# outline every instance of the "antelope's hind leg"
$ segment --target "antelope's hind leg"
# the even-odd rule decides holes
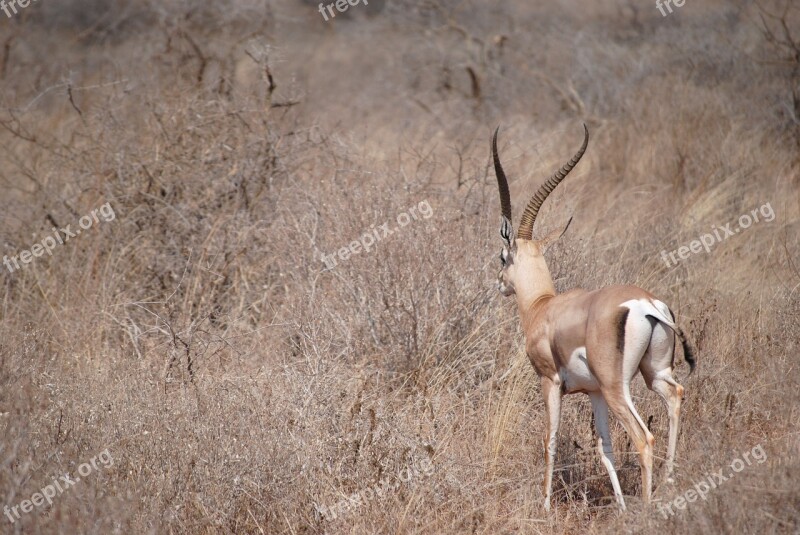
[[[674,461],[677,444],[681,406],[684,393],[684,388],[673,379],[672,368],[674,358],[675,334],[667,327],[659,322],[654,326],[650,344],[640,366],[640,370],[648,388],[656,392],[663,401],[668,413],[669,425],[668,443],[666,465],[666,482],[673,483]]]
[[[642,481],[642,497],[645,503],[649,503],[652,491],[652,474],[654,438],[634,406],[630,391],[630,383],[638,372],[642,361],[649,346],[655,321],[650,319],[633,307],[630,313],[622,316],[618,344],[613,350],[621,353],[622,367],[622,375],[618,380],[604,381],[603,395],[611,410],[620,421],[629,435],[635,442],[639,456]]]
[[[642,480],[642,496],[645,503],[650,503],[652,488],[652,471],[654,438],[645,425],[641,423],[640,418],[631,404],[629,405],[624,394],[613,390],[602,392],[611,410],[620,421],[637,448]]]

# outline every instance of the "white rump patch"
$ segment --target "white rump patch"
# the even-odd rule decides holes
[[[667,320],[672,320],[672,315],[669,308],[666,304],[659,300],[653,300],[653,304],[663,315]]]
[[[673,329],[675,325],[671,318],[671,314],[667,305],[659,300],[639,299],[635,299],[624,302],[619,306],[628,308],[633,313],[638,313],[644,316],[651,316]],[[627,335],[626,340],[627,343]]]
[[[630,382],[636,373],[643,357],[650,343],[653,329],[648,316],[668,324],[672,324],[657,307],[654,303],[647,299],[635,299],[624,302],[620,306],[630,309],[625,325],[625,331],[624,350],[622,366],[623,370],[623,393],[627,405],[643,429],[648,429],[634,407],[630,392]]]

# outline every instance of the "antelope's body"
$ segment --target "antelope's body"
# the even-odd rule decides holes
[[[609,408],[618,419],[637,446],[642,474],[642,491],[645,502],[649,501],[652,487],[653,436],[633,405],[630,393],[630,382],[641,371],[647,386],[662,398],[669,413],[669,438],[667,453],[667,477],[672,474],[679,425],[680,407],[685,390],[672,377],[675,334],[682,341],[685,358],[693,371],[695,363],[691,348],[668,307],[645,290],[632,286],[614,286],[592,291],[576,290],[557,295],[543,255],[543,249],[557,237],[551,236],[539,241],[532,239],[532,227],[539,209],[547,196],[579,161],[588,143],[588,131],[578,154],[541,187],[528,204],[515,239],[511,240],[511,213],[507,182],[497,154],[495,131],[492,147],[503,212],[501,231],[504,247],[501,253],[502,268],[499,275],[499,289],[502,295],[516,295],[522,328],[526,339],[526,352],[540,379],[548,417],[548,426],[545,439],[545,507],[549,510],[561,399],[564,394],[584,393],[589,395],[592,403],[601,461],[609,473],[616,500],[623,510],[625,505],[617,475],[608,423]]]

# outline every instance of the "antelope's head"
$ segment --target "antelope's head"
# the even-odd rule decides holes
[[[499,128],[495,131],[492,142],[492,153],[500,196],[502,216],[500,232],[503,243],[500,255],[501,268],[498,277],[498,289],[503,296],[515,295],[521,287],[532,292],[538,288],[546,291],[552,287],[552,281],[544,259],[543,252],[546,247],[565,233],[572,219],[562,231],[553,233],[540,240],[533,240],[532,235],[533,226],[540,208],[548,196],[581,159],[588,145],[588,130],[584,124],[585,135],[583,143],[576,155],[542,185],[529,201],[522,216],[517,234],[513,237],[511,202],[507,180],[499,159],[497,148],[497,136]]]

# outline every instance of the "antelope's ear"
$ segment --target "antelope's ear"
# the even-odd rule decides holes
[[[570,218],[563,230],[559,231],[557,228],[546,236],[546,237],[539,241],[539,245],[542,251],[543,251],[553,243],[559,239],[565,234],[571,223],[574,217],[570,217]]]
[[[510,248],[511,246],[511,237],[513,233],[512,224],[510,220],[504,216],[502,216],[500,231],[501,238],[506,246]]]

